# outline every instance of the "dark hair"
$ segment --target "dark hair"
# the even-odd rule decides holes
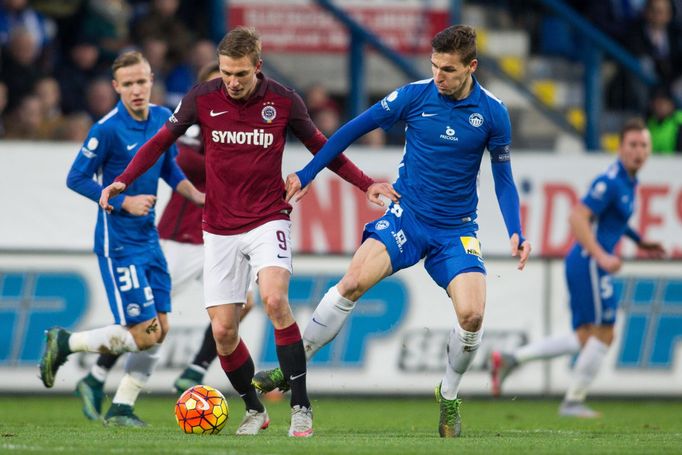
[[[219,65],[217,61],[212,62],[205,65],[199,70],[197,78],[198,82],[203,82],[207,81],[210,74],[215,72],[219,72]]]
[[[619,137],[620,141],[622,141],[627,133],[631,131],[639,131],[646,130],[647,127],[643,119],[637,117],[627,120],[621,129]]]
[[[138,51],[129,51],[121,54],[115,59],[111,67],[112,75],[115,79],[116,71],[121,68],[135,65],[141,63],[145,63],[149,64],[146,58]]]
[[[440,53],[455,53],[459,55],[463,64],[468,64],[477,57],[476,42],[476,32],[474,28],[466,25],[453,25],[443,30],[434,36],[431,43],[433,52]]]
[[[218,55],[223,55],[232,58],[241,58],[245,56],[250,57],[253,64],[255,65],[261,60],[261,43],[260,38],[254,28],[244,27],[240,26],[233,29],[222,39],[218,45],[217,50]]]

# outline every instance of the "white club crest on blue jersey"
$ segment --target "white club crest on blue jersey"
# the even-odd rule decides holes
[[[380,220],[375,224],[375,228],[378,230],[383,230],[389,227],[390,223],[386,220]]]
[[[126,309],[126,313],[131,317],[136,317],[140,315],[141,313],[141,308],[139,304],[136,303],[132,303],[127,305]]]
[[[601,181],[599,181],[593,187],[591,192],[591,196],[596,199],[601,199],[606,191],[607,187],[606,183]]]
[[[469,116],[469,122],[472,126],[476,127],[480,127],[483,124],[484,120],[483,116],[479,113],[474,113]]]
[[[261,113],[263,120],[267,123],[271,123],[276,117],[277,113],[275,107],[271,105],[267,105],[262,109]]]
[[[389,103],[390,102],[394,101],[398,96],[398,91],[396,90],[392,92],[386,97],[386,99]]]

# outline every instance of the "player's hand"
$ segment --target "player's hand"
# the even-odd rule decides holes
[[[519,257],[519,262],[517,268],[519,270],[523,270],[531,252],[531,244],[527,239],[519,246],[519,235],[515,232],[510,239],[511,251],[513,257]]]
[[[382,207],[386,204],[380,198],[382,195],[388,199],[394,202],[399,202],[400,194],[396,192],[392,185],[390,183],[380,182],[376,182],[369,186],[366,192],[367,199],[371,202]]]
[[[665,256],[666,252],[664,248],[661,243],[657,242],[649,242],[643,241],[638,244],[638,248],[644,251],[647,257],[655,259],[661,259]]]
[[[198,191],[195,193],[193,193],[192,202],[196,205],[200,207],[204,207],[205,205],[205,193]]]
[[[300,201],[305,195],[309,190],[310,186],[308,184],[305,188],[301,189],[301,183],[299,178],[296,173],[293,173],[288,175],[286,179],[285,190],[286,192],[285,199],[288,203],[294,195],[297,197],[293,200],[296,202]]]
[[[124,191],[126,187],[125,183],[119,182],[114,182],[103,189],[99,201],[99,205],[109,213],[115,208],[109,203],[110,199],[118,195]]]
[[[600,268],[601,268],[609,273],[615,273],[619,271],[622,265],[622,260],[617,256],[609,254],[605,252],[594,257]]]
[[[138,216],[143,216],[148,215],[150,210],[154,205],[156,201],[156,196],[152,195],[137,195],[133,196],[126,196],[122,204],[122,208],[127,212],[133,215]]]

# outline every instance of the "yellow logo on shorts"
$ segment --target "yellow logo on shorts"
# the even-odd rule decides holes
[[[481,258],[481,251],[480,244],[479,240],[475,237],[469,236],[461,236],[460,239],[462,243],[464,249],[467,254],[471,254]]]

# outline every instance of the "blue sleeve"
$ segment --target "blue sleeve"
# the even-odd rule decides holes
[[[492,171],[495,184],[495,191],[498,203],[510,238],[516,232],[519,236],[519,245],[523,244],[525,239],[522,234],[521,228],[519,198],[518,192],[514,183],[510,161],[509,160],[502,162],[492,163]]]
[[[492,126],[488,140],[487,147],[491,155],[491,159],[493,163],[509,161],[510,156],[511,136],[511,124],[508,112],[504,104],[496,100],[490,100],[493,105],[491,111],[493,117],[492,122]]]
[[[626,229],[624,234],[634,242],[635,244],[639,245],[642,241],[641,236],[632,228],[628,225]]]
[[[102,190],[102,185],[95,178],[102,166],[106,163],[110,147],[106,130],[99,127],[99,123],[94,125],[74,161],[67,176],[67,187],[80,194],[98,203]],[[109,200],[115,210],[121,210],[122,203],[125,197],[124,195],[119,195]]]
[[[177,146],[174,144],[164,153],[162,166],[160,175],[163,180],[174,190],[181,181],[187,178],[177,164],[175,159],[178,155]]]
[[[613,180],[602,174],[593,181],[589,190],[582,200],[583,203],[597,216],[601,214],[611,203],[617,192]]]
[[[408,84],[392,92],[382,99],[369,109],[373,118],[379,126],[386,130],[390,129],[397,121],[406,119],[413,97],[417,96],[421,93],[419,89],[427,86],[419,84]]]
[[[341,153],[356,140],[371,131],[379,127],[379,125],[374,119],[369,110],[367,110],[354,119],[345,124],[335,133],[330,137],[326,143],[308,164],[301,170],[296,173],[301,182],[302,189],[309,184],[321,170],[325,168],[333,159]]]

